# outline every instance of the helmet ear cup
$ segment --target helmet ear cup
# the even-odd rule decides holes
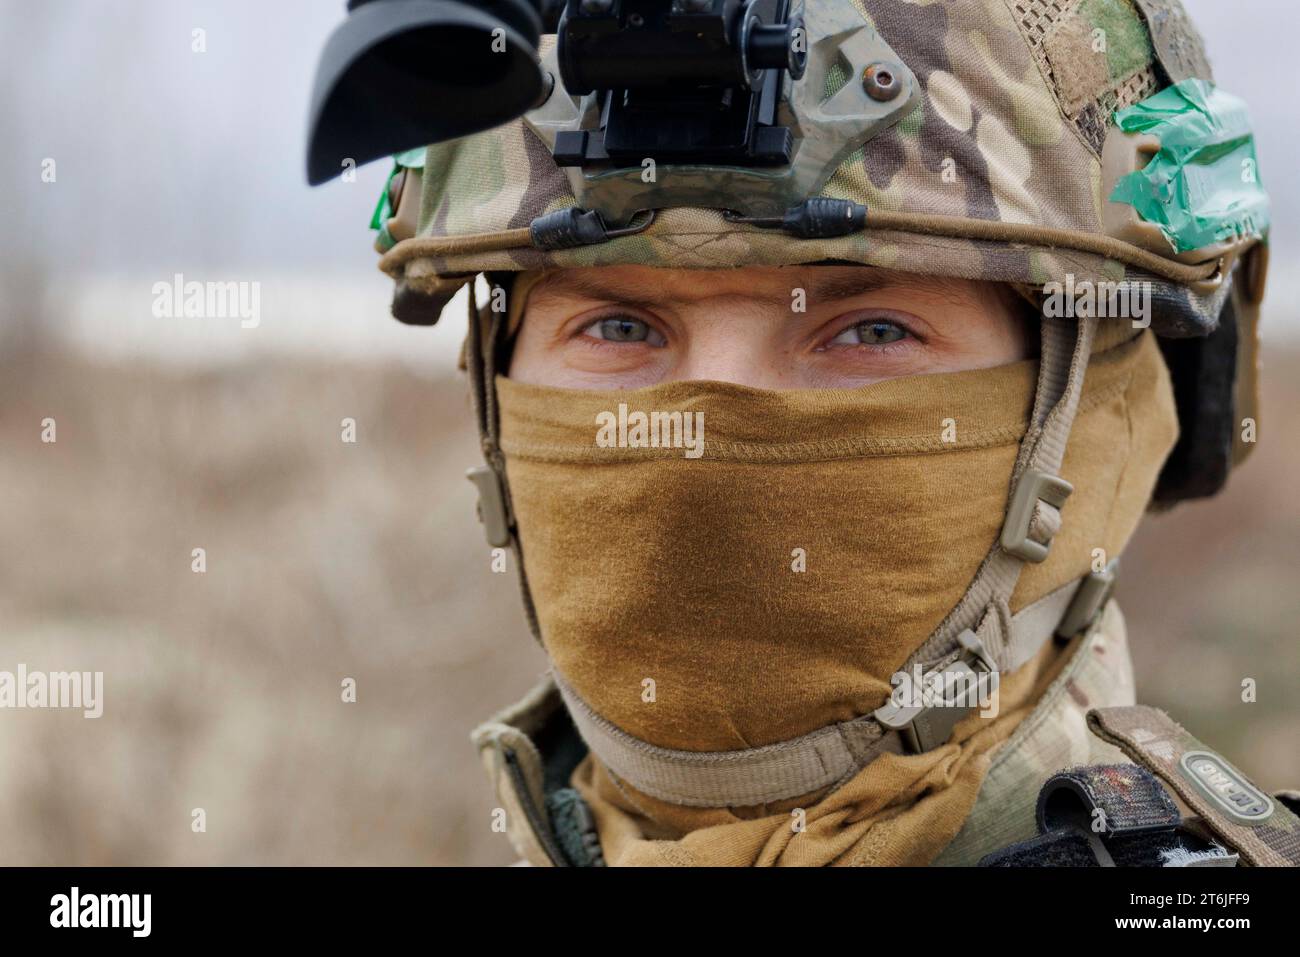
[[[1179,437],[1160,474],[1153,499],[1158,505],[1171,505],[1180,501],[1211,496],[1223,489],[1236,456],[1235,445],[1240,427],[1237,396],[1238,370],[1242,340],[1239,319],[1238,295],[1227,295],[1215,330],[1203,338],[1160,338],[1159,343],[1172,380],[1179,422]]]

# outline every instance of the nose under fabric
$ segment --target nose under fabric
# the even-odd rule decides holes
[[[602,393],[541,387],[498,379],[501,439],[525,566],[545,645],[557,668],[596,712],[634,736],[663,747],[716,752],[764,745],[871,711],[889,695],[889,678],[959,599],[1001,528],[1009,480],[1033,399],[1036,363],[1022,362],[997,369],[894,380],[855,390],[766,391],[717,382],[677,382],[638,390]],[[672,426],[697,422],[688,447],[673,447]],[[669,424],[668,441],[652,446],[654,422]]]

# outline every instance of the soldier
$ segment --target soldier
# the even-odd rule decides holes
[[[401,152],[375,222],[399,320],[432,324],[456,289],[470,289],[465,356],[486,463],[471,472],[490,547],[511,549],[529,622],[552,665],[542,684],[474,732],[518,853],[537,865],[1300,864],[1300,828],[1292,793],[1269,796],[1158,710],[1136,706],[1124,621],[1110,594],[1120,555],[1147,507],[1215,493],[1251,446],[1257,319],[1267,264],[1268,211],[1244,104],[1216,86],[1200,39],[1176,0],[989,0],[942,4],[874,0],[504,3],[485,11],[430,2],[425,17],[401,21],[409,37],[455,37],[456,78],[432,54],[400,63],[379,1],[359,4],[325,55],[314,104],[310,178],[327,179],[345,161]],[[374,91],[379,75],[411,84],[406,99]],[[480,309],[473,285],[482,273],[493,293]],[[350,105],[373,93],[365,125]]]

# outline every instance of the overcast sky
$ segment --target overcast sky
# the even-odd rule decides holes
[[[386,307],[387,283],[376,275],[367,222],[387,170],[384,163],[363,167],[356,181],[309,189],[302,178],[305,113],[315,60],[329,31],[342,19],[344,0],[0,0],[0,211],[5,217],[0,244],[5,263],[24,262],[68,278],[249,270],[322,275],[332,283],[374,288],[380,313]],[[1294,68],[1300,23],[1297,0],[1184,0],[1205,33],[1220,85],[1249,101],[1258,133],[1262,176],[1274,199],[1272,322],[1300,325],[1300,309],[1278,310],[1297,301],[1300,285],[1290,278],[1300,250],[1300,191],[1293,171],[1299,154]],[[42,188],[35,176],[44,157],[57,158],[59,188]],[[207,52],[191,53],[191,31],[205,29]]]

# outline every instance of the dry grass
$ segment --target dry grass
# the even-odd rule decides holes
[[[0,609],[5,651],[0,668],[103,670],[108,704],[98,721],[65,712],[10,712],[0,715],[0,826],[6,835],[3,863],[162,864],[227,863],[494,863],[510,856],[501,836],[489,831],[489,792],[467,736],[473,724],[520,693],[545,666],[524,627],[513,581],[491,573],[464,470],[477,456],[462,386],[386,369],[271,365],[189,377],[152,368],[114,368],[48,355],[7,366],[0,375],[0,536]],[[47,415],[57,419],[58,443],[41,445],[38,423]],[[340,441],[340,420],[350,415],[359,423],[355,446]],[[191,548],[207,549],[207,574],[191,572]],[[206,809],[208,833],[191,833],[190,811]],[[358,681],[358,703],[341,702],[342,678]]]

